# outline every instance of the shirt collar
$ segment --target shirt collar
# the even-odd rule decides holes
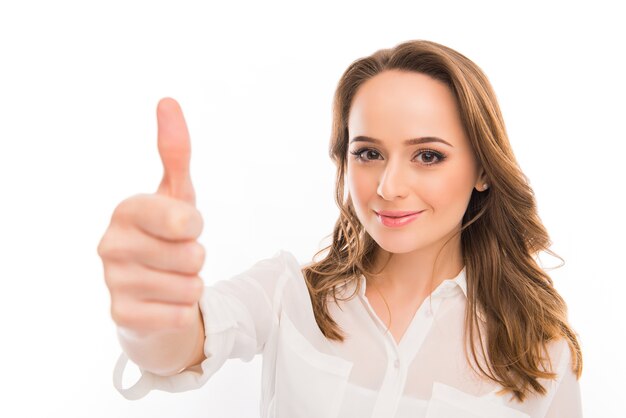
[[[464,266],[462,269],[455,277],[442,281],[436,289],[432,292],[431,297],[447,297],[455,293],[457,287],[461,290],[464,296],[467,297],[466,267]],[[362,283],[359,294],[363,297],[365,294],[366,286],[366,282],[365,277],[361,274],[360,279]]]
[[[455,277],[457,278],[452,279],[461,289],[465,297],[467,297],[467,290],[466,271],[466,267],[464,266],[457,276]]]
[[[455,294],[460,290],[467,299],[467,290],[466,267],[464,266],[460,272],[453,278],[444,280],[431,294],[431,298],[446,298]],[[366,288],[366,282],[365,277],[361,274],[360,279],[362,283],[359,293],[362,299],[364,297]],[[477,311],[477,316],[482,322],[486,322],[486,317],[480,306]]]

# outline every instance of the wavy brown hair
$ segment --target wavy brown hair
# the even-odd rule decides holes
[[[564,337],[572,354],[572,369],[578,378],[582,371],[582,353],[575,333],[568,324],[566,303],[554,288],[552,279],[537,263],[534,257],[543,251],[562,259],[549,249],[551,241],[538,215],[534,193],[514,156],[495,94],[486,76],[476,64],[453,49],[431,41],[415,40],[399,44],[393,48],[379,50],[370,56],[356,60],[347,68],[340,79],[334,96],[332,130],[329,153],[337,168],[335,194],[340,213],[332,234],[332,243],[315,254],[314,259],[324,253],[324,257],[301,268],[309,290],[317,325],[327,338],[344,342],[344,333],[330,315],[327,306],[331,296],[337,302],[336,288],[357,279],[357,289],[348,299],[353,298],[360,287],[359,275],[376,275],[372,271],[377,244],[365,230],[355,213],[350,196],[344,197],[344,175],[347,167],[348,123],[351,102],[357,90],[365,81],[386,70],[398,70],[422,73],[446,84],[455,96],[464,129],[477,159],[484,169],[490,187],[484,192],[473,191],[459,231],[467,281],[467,307],[465,317],[465,337],[470,341],[471,353],[481,374],[494,381],[521,401],[532,391],[542,395],[547,391],[539,382],[539,378],[553,379],[557,375],[545,367],[544,361],[548,343]],[[485,367],[480,365],[475,345],[477,339],[483,358],[489,359]],[[484,332],[479,325],[479,310],[485,320]]]

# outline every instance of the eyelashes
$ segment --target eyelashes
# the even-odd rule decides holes
[[[430,149],[424,149],[417,152],[416,157],[424,155],[428,161],[419,163],[425,166],[430,166],[438,164],[444,161],[447,157],[446,155],[434,150]],[[374,160],[363,157],[363,154],[367,155],[367,152],[371,152],[375,154],[380,155],[380,153],[374,149],[370,148],[361,148],[354,151],[350,151],[350,154],[354,155],[355,160],[364,163],[369,163]],[[436,161],[432,162],[434,158]]]

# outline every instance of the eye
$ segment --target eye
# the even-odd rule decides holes
[[[444,160],[445,156],[442,154],[432,150],[424,150],[420,152],[419,152],[417,156],[418,158],[421,154],[425,159],[422,160],[424,165],[432,165],[437,164]],[[435,158],[436,162],[433,163],[432,159]]]
[[[360,148],[362,149],[358,149],[355,151],[351,151],[350,153],[355,156],[355,160],[366,162],[370,161],[370,159],[366,157],[363,155],[367,156],[369,152],[373,153],[376,157],[376,155],[381,155],[376,151],[372,149],[368,148]]]
[[[426,166],[430,166],[438,164],[442,162],[447,156],[435,150],[425,149],[420,151],[416,154],[416,158],[421,165]],[[379,152],[373,149],[369,148],[361,148],[354,151],[350,151],[351,154],[355,156],[355,160],[364,163],[368,163],[380,156]],[[419,156],[422,156],[421,161],[420,160]]]

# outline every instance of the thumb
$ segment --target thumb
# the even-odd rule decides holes
[[[163,177],[158,189],[157,193],[185,201],[195,206],[195,194],[190,175],[190,167],[191,147],[189,134],[182,110],[177,102],[171,98],[164,98],[159,101],[157,108],[158,136],[158,148],[164,170]]]

